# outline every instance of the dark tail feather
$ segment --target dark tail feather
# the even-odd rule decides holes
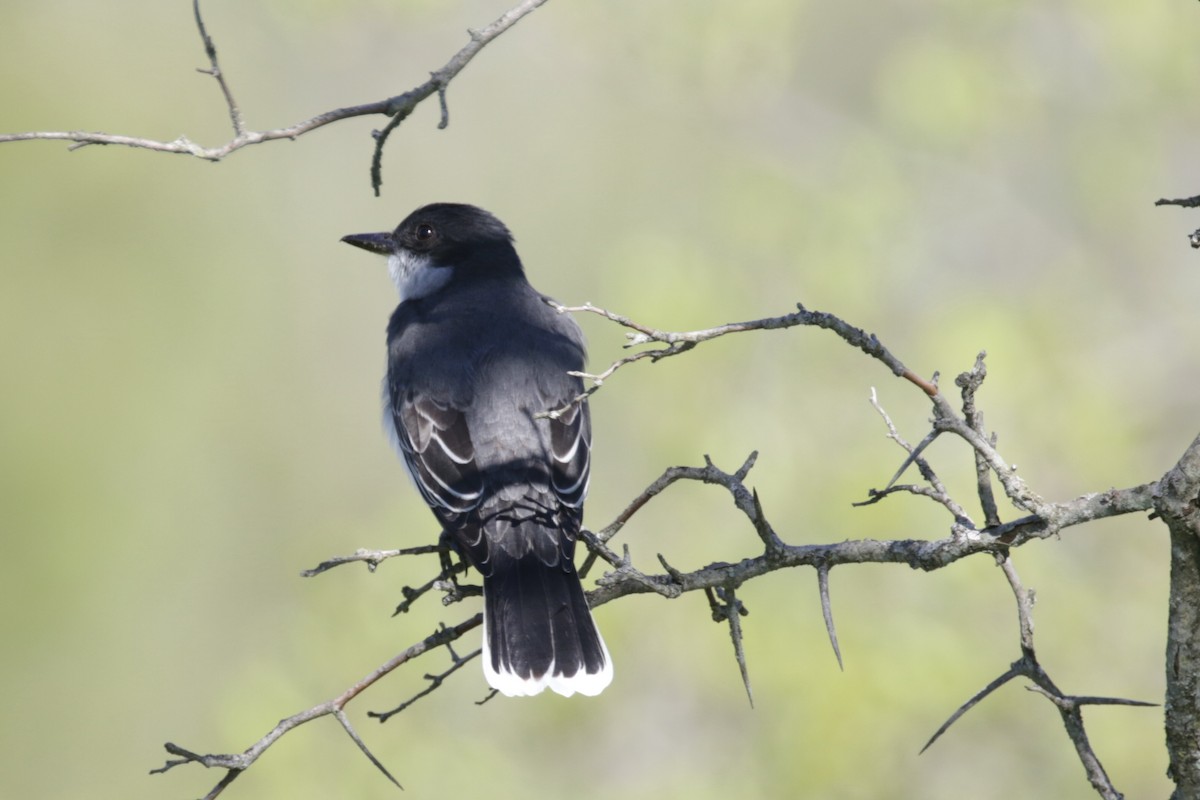
[[[489,685],[508,696],[536,695],[547,687],[566,697],[576,693],[592,696],[599,694],[612,680],[613,671],[609,654],[590,613],[578,576],[572,566],[547,566],[531,552],[518,559],[505,558],[502,563],[493,562],[494,569],[484,582],[484,672]]]

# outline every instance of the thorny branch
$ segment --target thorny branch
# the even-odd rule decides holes
[[[164,773],[175,767],[188,763],[197,763],[205,767],[226,769],[226,774],[202,800],[213,800],[283,735],[305,723],[326,716],[335,716],[356,744],[376,767],[390,780],[398,786],[398,782],[369,750],[350,725],[343,709],[356,697],[383,677],[409,661],[427,652],[449,644],[481,624],[482,614],[477,614],[453,627],[445,627],[408,648],[374,670],[335,698],[281,720],[272,730],[244,751],[236,754],[202,755],[168,742],[164,746],[169,753],[180,758],[167,761],[162,767],[152,770],[151,774]]]
[[[1023,588],[1010,558],[1011,550],[1033,540],[1053,536],[1068,528],[1110,516],[1149,511],[1163,505],[1162,497],[1200,490],[1200,436],[1163,481],[1080,496],[1065,502],[1048,502],[1030,491],[996,450],[996,436],[986,434],[975,396],[986,374],[982,352],[972,369],[955,380],[962,393],[962,414],[937,390],[936,382],[917,378],[875,338],[830,314],[799,309],[793,314],[684,333],[662,332],[589,305],[558,310],[595,312],[631,330],[629,346],[656,343],[664,346],[614,364],[587,393],[622,366],[641,357],[658,358],[683,352],[705,341],[731,333],[809,325],[826,328],[922,389],[931,400],[934,412],[931,431],[915,448],[903,438],[872,391],[871,402],[886,424],[887,435],[907,453],[899,471],[883,489],[868,491],[868,504],[900,491],[932,499],[953,517],[947,536],[935,539],[848,539],[830,544],[789,545],[775,531],[755,490],[745,483],[758,455],[754,452],[732,473],[722,470],[706,457],[703,467],[670,466],[599,532],[583,531],[581,537],[589,552],[580,571],[582,576],[599,560],[610,567],[587,597],[593,607],[633,594],[655,593],[671,599],[696,590],[706,593],[714,620],[728,623],[741,678],[752,701],[742,639],[742,618],[748,611],[736,593],[742,585],[764,574],[790,567],[813,567],[817,576],[822,612],[835,656],[842,663],[829,597],[829,572],[842,564],[894,563],[929,571],[984,552],[995,558],[1013,591],[1017,606],[1020,658],[951,715],[929,740],[926,749],[967,711],[999,687],[1020,675],[1057,707],[1090,782],[1103,798],[1120,798],[1088,741],[1081,714],[1083,705],[1150,705],[1130,700],[1063,694],[1038,662],[1033,639],[1032,594]],[[679,481],[695,481],[724,488],[754,531],[762,551],[735,563],[717,562],[686,571],[671,566],[661,554],[656,555],[663,572],[644,572],[635,566],[627,543],[619,555],[608,546],[636,513]],[[245,752],[228,755],[201,755],[169,743],[165,747],[174,757],[155,773],[190,762],[227,770],[205,800],[216,797],[284,733],[310,720],[333,714],[376,767],[395,782],[350,726],[343,709],[352,699],[396,668],[432,650],[445,647],[452,662],[443,672],[425,675],[428,685],[389,711],[368,714],[384,721],[433,691],[479,652],[458,657],[451,644],[481,623],[478,614],[452,627],[446,627],[408,648],[337,697],[285,719]],[[975,522],[965,505],[951,497],[922,451],[935,438],[948,433],[968,443],[976,471],[982,524]],[[404,588],[405,599],[396,612],[405,611],[431,589],[442,589],[449,603],[475,592],[452,579],[462,566],[443,563],[438,576],[418,589]],[[392,557],[445,552],[432,546],[393,550],[365,550],[329,560],[303,574],[312,576],[344,563],[363,561],[371,570]],[[1019,516],[1004,522],[991,486],[993,476]],[[916,465],[923,483],[908,485],[895,483],[910,465]]]
[[[625,349],[651,344],[663,345],[653,349],[643,350],[617,360],[599,374],[574,373],[593,384],[564,407],[546,412],[545,417],[558,418],[573,405],[582,401],[600,389],[604,382],[623,367],[644,359],[654,362],[689,351],[703,342],[733,333],[752,331],[785,329],[797,326],[814,326],[831,330],[848,343],[880,361],[896,375],[915,384],[932,397],[937,397],[936,376],[932,381],[924,379],[906,367],[872,335],[828,313],[811,311],[798,304],[795,312],[777,317],[722,325],[707,329],[685,332],[662,331],[633,321],[626,317],[588,303],[580,306],[565,306],[547,298],[547,303],[560,313],[588,312],[599,315],[633,331],[626,334]]]
[[[943,723],[921,750],[925,751],[956,721],[979,702],[1012,679],[1021,676],[1033,682],[1029,689],[1045,697],[1059,710],[1068,736],[1072,741],[1090,782],[1100,796],[1108,800],[1119,800],[1124,796],[1115,789],[1089,742],[1081,715],[1083,705],[1123,705],[1148,707],[1156,704],[1118,698],[1071,696],[1062,693],[1038,661],[1033,641],[1033,593],[1024,588],[1008,555],[1002,552],[995,557],[1013,591],[1017,606],[1021,657],[1010,665],[1007,670],[964,703]]]
[[[440,129],[448,125],[448,113],[445,94],[450,83],[482,49],[547,0],[524,0],[483,28],[469,30],[469,41],[445,65],[431,73],[429,79],[402,94],[374,102],[330,110],[291,125],[262,131],[248,130],[245,126],[241,110],[233,98],[224,73],[219,67],[216,48],[200,13],[199,0],[193,0],[194,16],[211,68],[198,70],[213,76],[218,82],[226,103],[234,134],[226,143],[210,147],[201,145],[184,136],[168,141],[91,131],[43,131],[0,134],[0,143],[35,140],[56,140],[72,142],[71,149],[92,145],[115,145],[190,156],[216,162],[247,146],[283,139],[294,140],[318,128],[349,118],[373,115],[385,115],[391,118],[384,130],[374,132],[375,143],[371,171],[372,188],[377,195],[382,184],[381,169],[382,148],[389,134],[421,103],[436,93],[441,107]]]

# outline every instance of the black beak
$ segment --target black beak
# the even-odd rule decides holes
[[[394,240],[391,232],[381,233],[352,234],[342,237],[341,241],[372,252],[383,255],[390,255],[394,250]]]

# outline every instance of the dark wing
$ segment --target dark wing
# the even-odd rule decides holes
[[[483,481],[475,460],[475,452],[464,414],[460,410],[428,398],[407,396],[393,397],[392,416],[400,449],[407,467],[423,498],[439,517],[465,513],[477,507],[483,495]]]
[[[591,440],[590,413],[585,400],[572,404],[558,419],[549,419],[551,454],[551,486],[561,503],[575,509],[581,508],[587,493],[590,474],[590,456]]]

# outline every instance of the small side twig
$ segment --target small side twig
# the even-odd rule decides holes
[[[987,351],[980,351],[972,369],[959,375],[954,383],[961,389],[963,404],[963,419],[980,437],[985,437],[991,447],[995,447],[998,438],[994,435],[988,436],[984,428],[983,413],[976,405],[975,397],[987,374],[985,360]],[[975,463],[977,493],[983,512],[985,525],[992,526],[1000,524],[1000,518],[990,477],[990,467],[980,452],[972,450]]]
[[[198,69],[199,72],[210,75],[215,78],[224,96],[236,138],[245,134],[245,126],[241,111],[232,94],[223,71],[219,65],[215,43],[208,33],[201,14],[199,0],[193,0],[193,8],[195,20],[208,58],[211,65],[209,69]]]
[[[423,677],[428,681],[428,685],[409,698],[390,710],[384,712],[368,711],[366,716],[377,719],[382,723],[405,710],[440,687],[447,678],[472,660],[481,655],[482,649],[478,648],[464,656],[458,656],[448,642],[446,647],[451,657],[451,665],[441,673],[433,674],[427,674]]]
[[[315,567],[302,571],[301,577],[313,577],[341,565],[349,563],[362,562],[366,563],[368,570],[374,572],[382,562],[398,556],[421,555],[439,553],[442,549],[437,545],[428,545],[405,548],[384,550],[374,550],[360,549],[349,555],[333,557],[322,562]]]
[[[888,432],[887,437],[898,444],[908,455],[882,490],[869,489],[867,500],[854,503],[855,507],[874,504],[895,492],[903,492],[931,498],[948,510],[954,518],[957,524],[973,528],[974,524],[965,510],[950,494],[930,464],[921,454],[941,433],[935,429],[928,434],[915,448],[901,435],[888,414],[879,401],[876,390],[872,387],[870,393],[870,403],[883,420]],[[902,485],[895,483],[909,466],[915,464],[928,486]]]

